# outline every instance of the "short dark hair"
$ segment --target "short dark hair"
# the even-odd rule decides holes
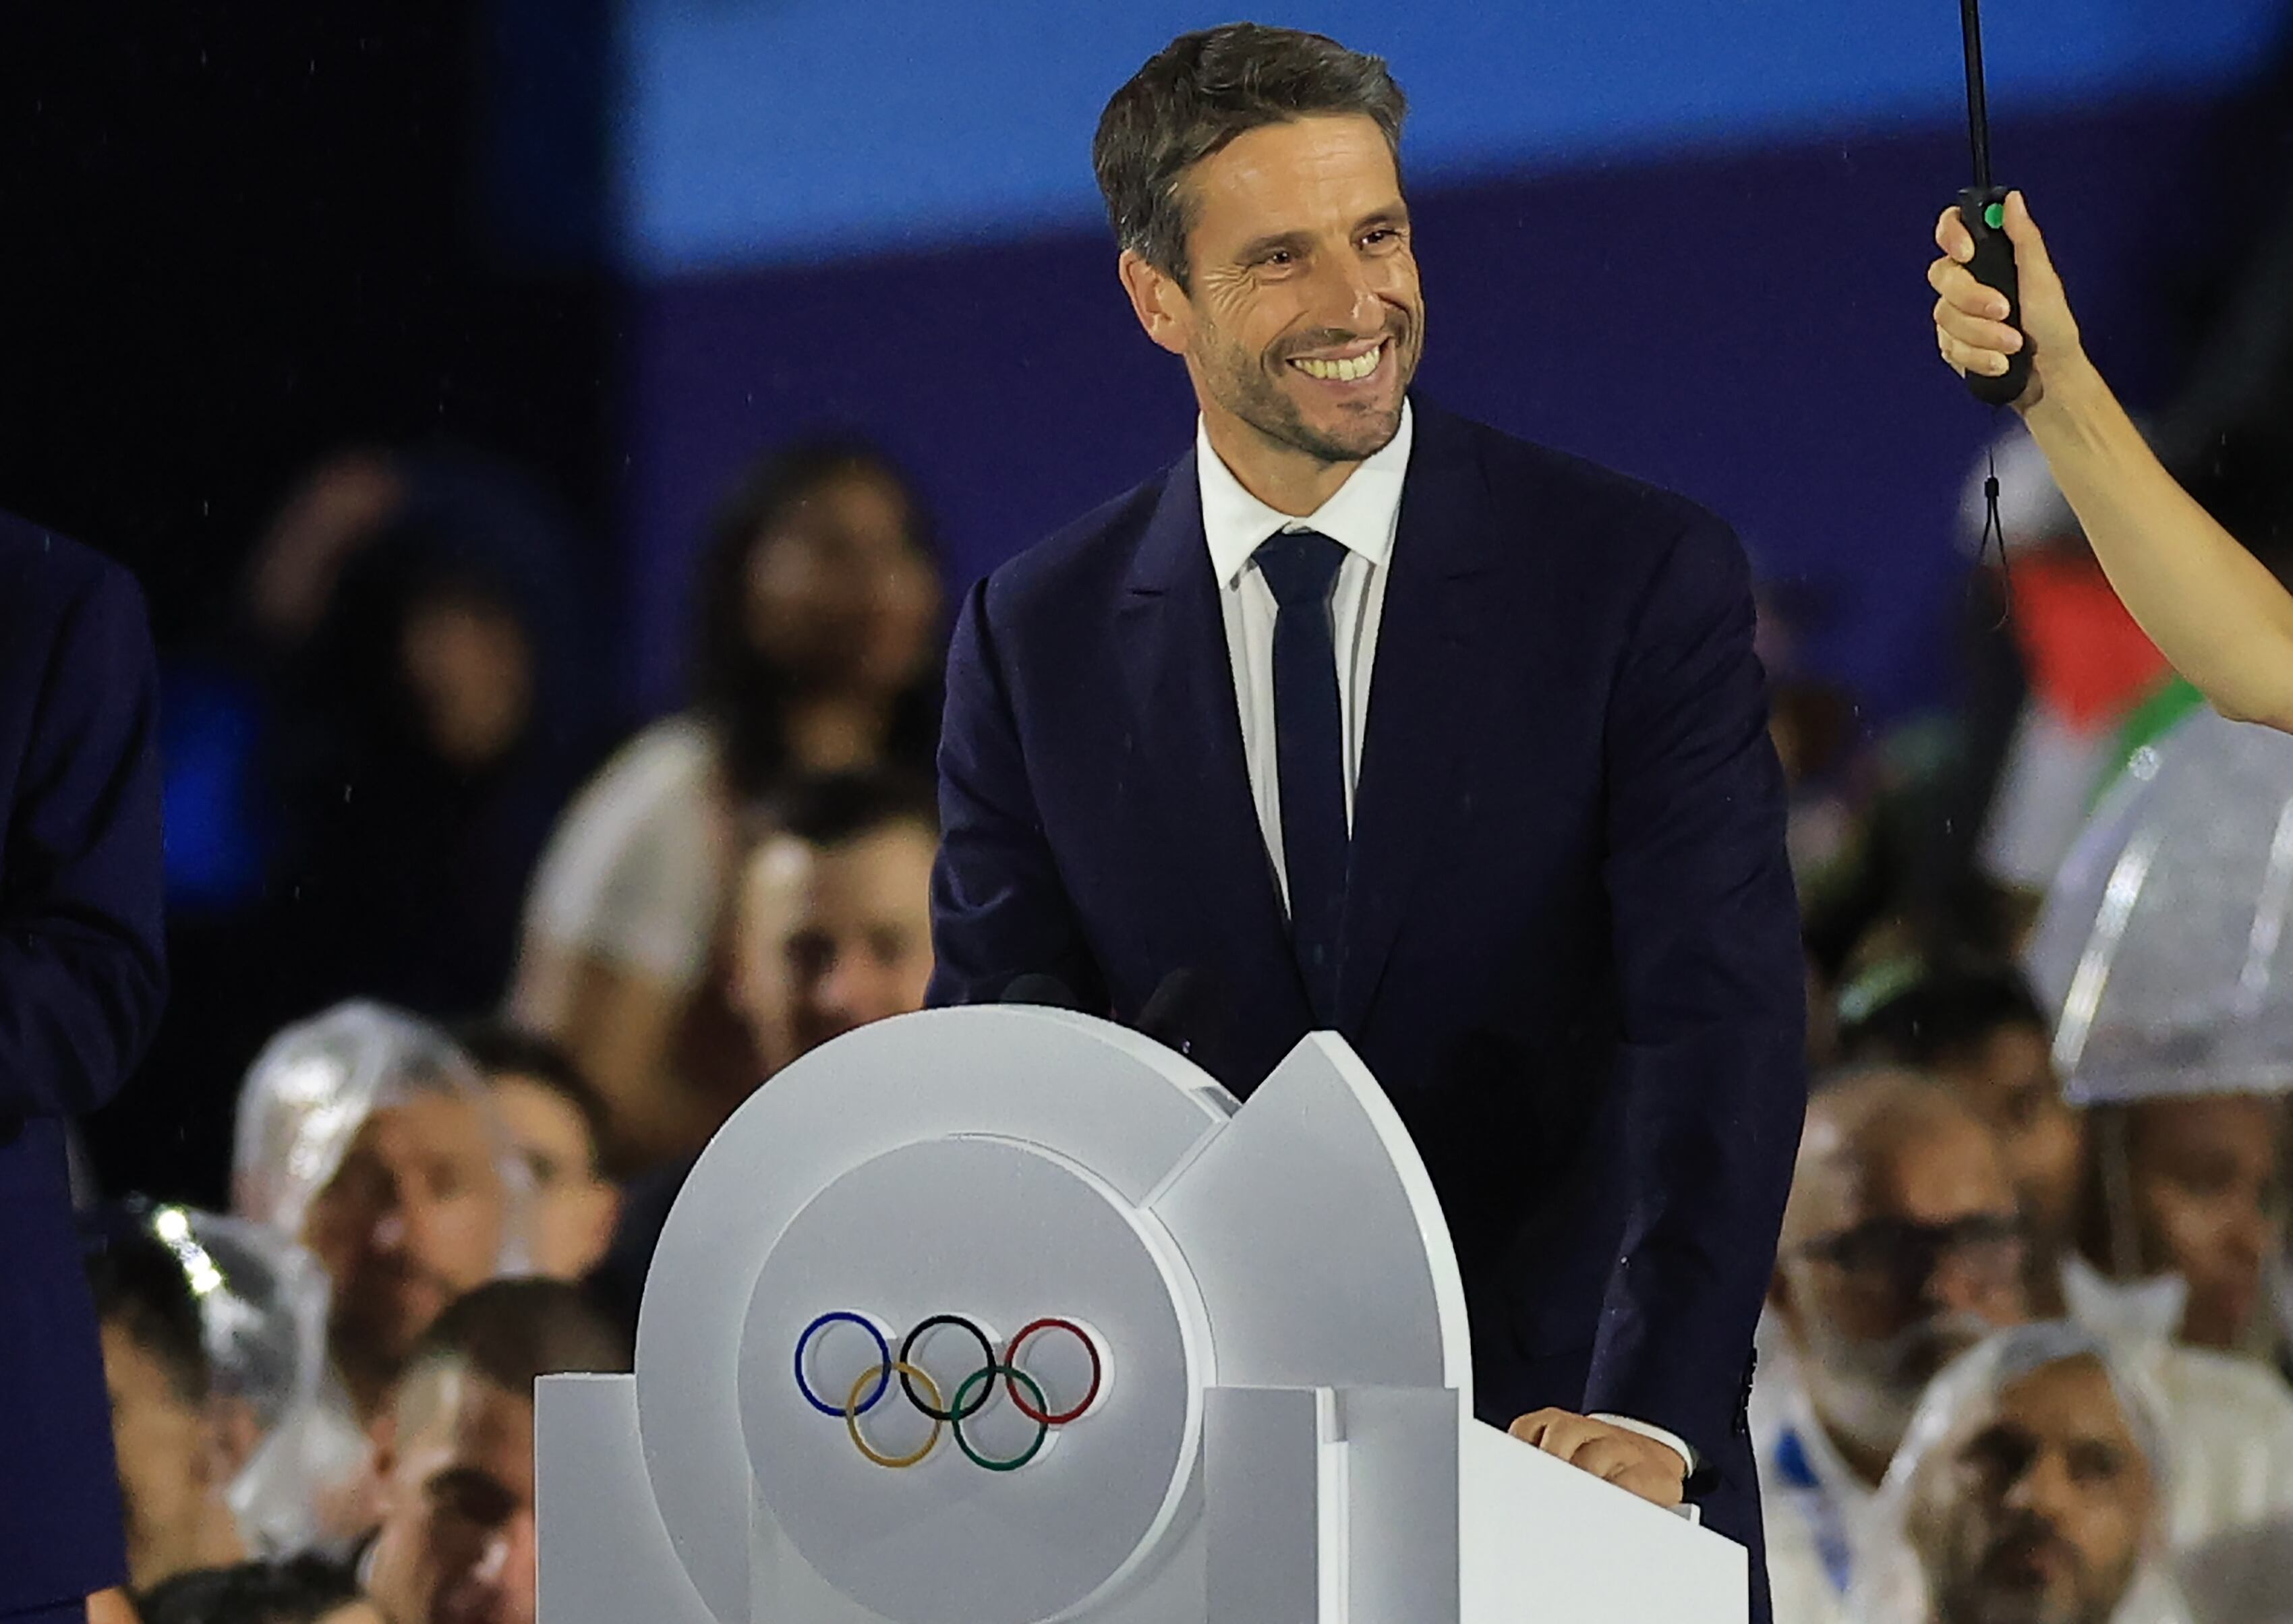
[[[474,1064],[490,1079],[513,1074],[539,1083],[576,1109],[590,1139],[593,1165],[602,1158],[611,1131],[610,1117],[603,1096],[568,1051],[558,1043],[524,1028],[499,1021],[476,1021],[458,1028],[455,1039]]]
[[[1091,146],[1093,166],[1118,244],[1187,287],[1187,240],[1194,215],[1179,183],[1187,171],[1252,129],[1315,115],[1361,115],[1379,125],[1398,165],[1406,100],[1381,58],[1354,52],[1319,34],[1240,22],[1180,36],[1146,62],[1107,102]]]
[[[158,1363],[177,1399],[194,1408],[206,1403],[213,1392],[214,1374],[199,1304],[182,1262],[165,1243],[144,1229],[134,1213],[120,1208],[92,1220],[85,1266],[100,1322],[117,1326],[134,1344]]]
[[[795,780],[757,806],[753,845],[775,836],[787,836],[820,849],[847,845],[895,824],[910,824],[936,838],[941,829],[934,786],[919,776],[893,768],[864,768],[808,775]]]
[[[408,1366],[409,1378],[433,1361],[463,1366],[503,1390],[531,1398],[535,1381],[542,1376],[577,1372],[624,1373],[631,1367],[631,1352],[627,1336],[579,1286],[552,1279],[521,1279],[490,1281],[458,1298],[437,1319]]]
[[[1890,1062],[1927,1068],[1967,1056],[2003,1027],[2029,1027],[2046,1034],[2051,1027],[2025,977],[2009,963],[1968,957],[1933,963],[1915,960],[1876,966],[1843,992],[1840,1000],[1839,1040],[1843,1059],[1858,1062]]]
[[[172,1577],[140,1598],[137,1612],[144,1624],[312,1624],[360,1600],[362,1594],[350,1568],[305,1554],[283,1562],[255,1561],[230,1567],[194,1571]]]

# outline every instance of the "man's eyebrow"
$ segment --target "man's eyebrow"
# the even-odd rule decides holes
[[[1357,234],[1381,226],[1406,226],[1410,221],[1406,203],[1398,201],[1389,206],[1372,212],[1357,223],[1355,230]]]

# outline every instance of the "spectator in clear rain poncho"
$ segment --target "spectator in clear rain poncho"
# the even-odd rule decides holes
[[[2054,1053],[2071,1101],[2088,1108],[2090,1149],[2079,1245],[2097,1279],[2114,1281],[2135,1314],[2178,1311],[2184,1341],[2272,1360],[2285,1348],[2285,1092],[2293,1086],[2293,944],[2285,927],[2293,906],[2293,740],[2207,714],[2192,718],[2157,747],[2139,752],[2058,875],[2033,938],[2029,967],[2047,1006],[2059,1014]]]
[[[85,1214],[82,1221],[89,1286],[96,1306],[126,1539],[128,1585],[139,1593],[179,1573],[238,1561],[244,1553],[224,1492],[234,1468],[220,1423],[223,1406],[218,1376],[206,1344],[199,1294],[174,1252],[146,1226],[144,1213],[111,1207]]]
[[[1830,1624],[1854,1616],[1844,1610],[1869,1544],[1875,1491],[1896,1459],[1927,1381],[1954,1353],[2029,1318],[2022,1234],[2005,1162],[1965,1100],[1914,1072],[1871,1069],[1834,1081],[1813,1096],[1787,1214],[1750,1417],[1760,1464],[1777,1624]],[[2265,1570],[2268,1548],[2293,1539],[2293,1397],[2267,1372],[2240,1360],[2171,1343],[2171,1326],[2113,1297],[2102,1300],[2071,1280],[2073,1309],[2116,1340],[2157,1392],[2185,1461],[2162,1498],[2172,1549],[2217,1574],[2232,1596],[2287,1594]],[[2210,1617],[2256,1621],[2273,1614],[2234,1609]]]
[[[244,1515],[255,1518],[280,1547],[346,1540],[369,1528],[366,1427],[382,1409],[403,1363],[435,1320],[457,1297],[493,1277],[524,1271],[524,1181],[474,1067],[440,1030],[379,1005],[349,1003],[280,1033],[251,1068],[239,1100],[232,1187],[237,1214],[308,1249],[327,1283],[326,1359],[313,1394],[273,1441],[268,1474]]]
[[[194,1295],[214,1378],[215,1425],[231,1475],[226,1498],[247,1549],[274,1555],[288,1553],[310,1534],[304,1507],[292,1503],[296,1451],[325,1386],[328,1285],[315,1261],[303,1247],[250,1221],[168,1205],[145,1211],[143,1224],[174,1255]]]
[[[2010,1329],[1980,1344],[1938,1377],[1922,1401],[1873,1508],[1869,1546],[1860,1566],[1850,1612],[1861,1624],[2182,1624],[2192,1617],[2169,1573],[2166,1510],[2171,1470],[2163,1411],[2141,1375],[2087,1332],[2059,1321]]]

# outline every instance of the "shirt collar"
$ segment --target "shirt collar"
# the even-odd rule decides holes
[[[1280,513],[1248,492],[1211,446],[1205,426],[1198,418],[1196,459],[1204,532],[1217,578],[1223,588],[1236,584],[1257,548],[1270,536],[1286,528],[1309,528],[1327,536],[1374,565],[1383,565],[1390,558],[1414,434],[1413,414],[1406,398],[1398,431],[1387,445],[1361,463],[1341,486],[1312,515],[1299,517]]]

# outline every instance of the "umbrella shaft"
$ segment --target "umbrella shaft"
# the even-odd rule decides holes
[[[1982,56],[1979,0],[1961,0],[1970,137],[1975,187],[1987,190],[1992,185],[1984,69]]]

